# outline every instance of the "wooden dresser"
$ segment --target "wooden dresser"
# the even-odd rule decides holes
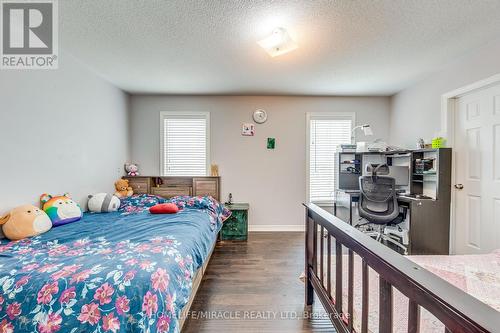
[[[133,188],[134,194],[151,194],[160,196],[168,199],[175,196],[181,195],[198,196],[209,195],[219,201],[220,201],[220,177],[171,177],[149,176],[124,176],[123,179],[129,180],[129,185]]]

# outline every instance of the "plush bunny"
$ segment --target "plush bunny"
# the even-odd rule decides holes
[[[2,225],[3,232],[6,237],[11,240],[17,240],[38,235],[51,229],[52,223],[48,215],[42,210],[32,205],[26,205],[15,208],[6,215],[0,218],[0,225]]]

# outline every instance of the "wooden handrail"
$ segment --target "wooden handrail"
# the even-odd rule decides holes
[[[401,255],[388,248],[317,206],[313,204],[303,204],[306,208],[306,256],[305,260],[306,276],[306,305],[310,306],[312,302],[312,293],[311,289],[315,290],[320,300],[331,315],[339,317],[338,309],[342,310],[341,306],[336,307],[335,303],[317,275],[318,271],[317,266],[320,261],[319,270],[323,271],[323,258],[317,258],[317,247],[318,237],[317,226],[321,227],[321,235],[326,229],[326,236],[334,238],[336,243],[342,245],[362,258],[363,263],[377,272],[380,277],[380,297],[392,297],[392,288],[396,288],[409,299],[409,332],[418,332],[419,320],[419,306],[425,308],[445,325],[447,331],[456,332],[500,332],[500,313]],[[331,319],[339,331],[352,332],[352,318],[347,321]],[[392,303],[388,302],[380,307],[379,316],[392,310]],[[383,326],[379,328],[381,332],[389,332],[393,327],[382,319]],[[367,269],[362,269],[363,281],[367,280]],[[341,274],[342,266],[336,265],[337,275]],[[336,250],[337,264],[340,260],[337,245]],[[349,280],[352,280],[352,268],[349,267]],[[367,299],[368,295],[363,292],[363,304]],[[366,319],[362,318],[363,325]],[[352,307],[347,310],[352,312]],[[368,286],[363,285],[363,289]]]

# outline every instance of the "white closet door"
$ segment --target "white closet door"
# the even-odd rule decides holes
[[[457,200],[455,206],[455,253],[461,254],[486,253],[500,247],[500,85],[492,87],[471,93],[459,98],[457,102],[457,112],[455,125],[456,179],[455,190]]]

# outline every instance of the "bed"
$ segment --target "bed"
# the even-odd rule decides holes
[[[85,213],[81,221],[55,228],[40,236],[15,242],[0,241],[0,332],[131,332],[178,332],[182,326],[185,313],[192,300],[193,291],[198,285],[216,241],[224,216],[207,210],[187,207],[175,215],[153,215],[148,212],[120,212],[97,214]]]
[[[331,320],[338,332],[357,332],[361,333],[376,332],[384,333],[389,332],[500,332],[500,253],[496,251],[490,254],[469,256],[417,256],[403,257],[313,204],[306,204],[305,268],[305,309],[310,312],[315,293],[329,314]]]

